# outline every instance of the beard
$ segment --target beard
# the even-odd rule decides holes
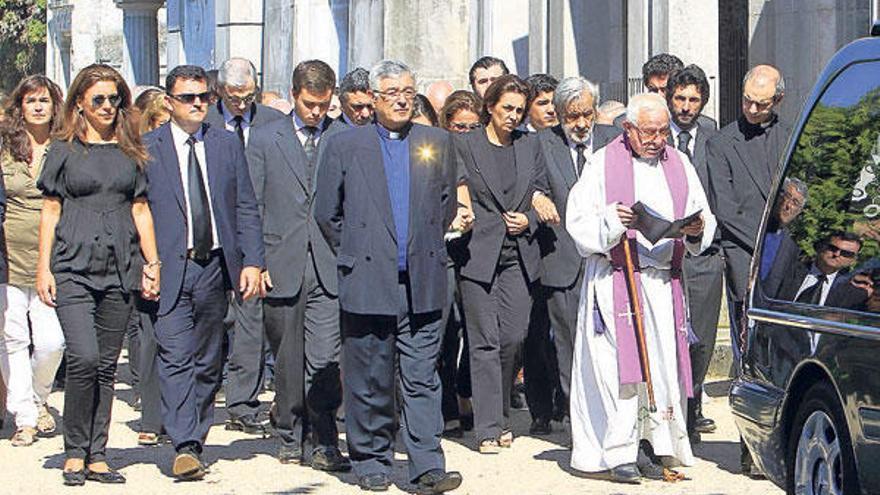
[[[585,144],[590,138],[592,134],[592,128],[588,129],[580,136],[571,129],[563,126],[563,130],[565,135],[567,139],[570,143],[579,144]]]

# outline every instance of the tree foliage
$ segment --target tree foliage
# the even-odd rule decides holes
[[[23,76],[34,73],[43,72],[45,64],[45,47],[47,31],[46,18],[46,0],[0,0],[0,65],[3,69],[0,73],[0,89],[9,92]]]

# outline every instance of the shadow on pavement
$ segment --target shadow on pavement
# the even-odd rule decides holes
[[[693,447],[694,456],[715,464],[718,468],[733,474],[740,474],[741,469],[739,465],[740,453],[740,442],[708,441],[704,441]]]

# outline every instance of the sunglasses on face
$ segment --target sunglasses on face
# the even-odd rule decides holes
[[[91,102],[93,108],[99,108],[103,106],[105,102],[109,101],[110,105],[115,108],[119,106],[122,100],[121,96],[117,94],[112,94],[110,95],[96,95],[92,97]]]
[[[243,105],[248,106],[252,104],[256,99],[256,94],[251,94],[246,96],[242,97],[227,95],[226,99],[231,106],[239,106]]]
[[[199,94],[192,93],[176,94],[178,95],[169,94],[170,97],[182,103],[187,104],[194,104],[197,98],[203,103],[208,102],[211,96],[211,92],[197,93]]]
[[[852,259],[856,257],[858,253],[850,250],[843,249],[833,244],[828,243],[830,244],[826,244],[825,248],[828,252],[841,257]]]

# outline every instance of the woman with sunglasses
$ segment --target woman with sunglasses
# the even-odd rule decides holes
[[[44,196],[40,228],[39,252],[36,281],[39,297],[45,304],[55,307],[66,341],[67,374],[64,401],[64,440],[66,456],[63,472],[64,484],[81,486],[88,479],[103,483],[124,483],[125,477],[107,465],[105,451],[110,423],[116,368],[131,307],[129,290],[140,290],[145,299],[158,299],[159,265],[151,215],[146,198],[146,181],[143,167],[148,157],[135,124],[128,117],[132,96],[122,77],[108,65],[94,64],[83,69],[73,81],[63,108],[63,122],[48,153],[38,184]]]
[[[0,370],[8,387],[7,410],[14,415],[16,430],[11,440],[12,446],[28,446],[33,444],[38,434],[47,435],[55,431],[57,424],[45,404],[64,351],[64,337],[54,310],[40,301],[35,290],[39,225],[42,196],[36,185],[50,141],[50,132],[59,119],[62,97],[60,88],[45,76],[33,75],[22,80],[11,94],[0,127],[0,164],[6,196],[6,205],[4,226],[5,242],[1,247],[8,263],[8,278],[0,287],[0,310],[4,314],[0,324]]]
[[[462,239],[464,253],[460,266],[460,287],[468,333],[476,435],[479,453],[494,453],[513,444],[513,435],[510,429],[510,390],[513,384],[515,355],[526,336],[531,306],[531,289],[540,276],[541,260],[535,232],[538,227],[538,218],[531,205],[534,194],[548,189],[544,160],[536,135],[518,131],[528,105],[529,87],[514,74],[498,77],[487,89],[481,111],[482,129],[458,135],[453,140],[459,169],[466,178],[473,204],[474,226]]]

